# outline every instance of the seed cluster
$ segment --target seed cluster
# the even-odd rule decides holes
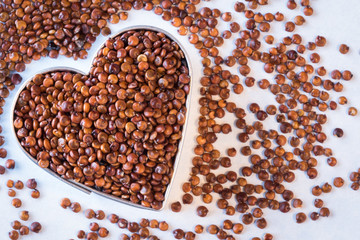
[[[151,233],[150,230],[151,229],[163,231],[169,231],[170,228],[168,223],[165,221],[161,221],[154,219],[150,220],[145,218],[141,218],[139,222],[132,222],[113,213],[106,215],[103,210],[99,210],[95,211],[92,209],[87,209],[83,211],[84,216],[88,219],[96,219],[100,221],[106,219],[111,223],[117,225],[120,229],[129,231],[130,235],[123,233],[121,234],[119,239],[126,240],[148,239],[149,240],[158,240],[159,238]],[[102,228],[98,222],[91,222],[89,226],[89,232],[86,233],[84,230],[79,230],[76,236],[80,239],[85,239],[83,238],[94,240],[106,237],[110,234],[107,228],[103,227]],[[60,206],[65,209],[70,208],[73,212],[77,213],[81,212],[81,207],[80,203],[76,202],[72,202],[69,198],[63,198],[60,202]],[[195,239],[195,234],[190,231],[185,233],[182,229],[178,229],[173,232],[184,232],[184,238],[188,240]],[[73,206],[77,205],[76,211],[74,211]]]
[[[167,222],[165,221],[159,221],[155,219],[150,220],[148,219],[143,218],[138,222],[131,222],[127,220],[124,218],[122,218],[115,214],[111,214],[108,218],[109,221],[114,224],[117,224],[120,229],[127,229],[131,234],[130,236],[126,234],[122,234],[120,238],[121,239],[150,239],[152,240],[159,239],[158,237],[150,232],[150,229],[157,229],[161,231],[167,231],[169,230],[169,226]]]
[[[25,71],[25,65],[46,56],[52,58],[56,58],[60,55],[64,55],[76,59],[83,59],[87,57],[87,52],[95,41],[98,35],[109,35],[111,32],[108,26],[108,22],[116,24],[121,20],[127,20],[127,13],[120,10],[128,10],[127,4],[120,1],[113,2],[103,1],[98,1],[94,2],[90,0],[80,1],[54,1],[4,0],[0,7],[0,43],[1,47],[0,58],[0,100],[3,102],[8,95],[9,91],[14,89],[15,85],[20,83],[22,79],[18,74],[12,74],[12,71],[21,72]]]
[[[13,180],[9,179],[8,181],[7,179],[6,185],[9,189],[8,190],[8,196],[13,198],[14,197],[16,196],[16,190],[12,189],[14,188],[18,190],[22,190],[24,188],[24,184],[21,180],[17,180],[15,183]],[[37,183],[35,179],[28,179],[25,186],[31,190],[31,197],[37,199],[35,198],[39,198],[40,194],[40,192],[36,189],[37,185]],[[19,199],[13,201],[17,203],[19,203],[15,205],[21,205],[21,200]]]
[[[330,70],[320,65],[321,57],[315,50],[326,45],[326,37],[318,36],[311,42],[305,43],[300,35],[296,33],[279,40],[268,33],[273,22],[284,22],[284,31],[291,33],[304,24],[313,13],[309,0],[288,0],[285,6],[295,11],[300,3],[303,12],[290,21],[281,13],[261,13],[256,10],[268,4],[268,0],[248,0],[234,3],[234,11],[248,19],[243,25],[232,20],[232,13],[204,7],[196,9],[201,0],[144,0],[103,2],[99,1],[47,1],[6,0],[0,10],[1,31],[0,72],[0,115],[10,90],[21,81],[21,75],[12,72],[25,70],[25,64],[44,56],[56,58],[59,54],[76,58],[86,58],[87,51],[100,33],[106,35],[110,33],[107,22],[116,23],[127,18],[127,11],[141,9],[152,11],[177,28],[180,35],[186,35],[202,57],[203,71],[200,93],[200,115],[192,168],[188,181],[181,186],[184,194],[181,200],[170,205],[173,212],[180,212],[183,205],[192,204],[197,196],[205,203],[194,208],[200,218],[212,214],[205,205],[213,202],[228,215],[240,214],[241,224],[226,220],[220,225],[196,226],[194,232],[200,235],[204,230],[220,239],[235,239],[229,232],[240,234],[245,226],[254,223],[260,230],[268,226],[262,209],[268,208],[286,213],[292,208],[300,208],[304,202],[282,184],[294,182],[296,169],[305,172],[311,180],[317,177],[317,156],[326,156],[328,165],[334,167],[338,163],[331,150],[323,145],[328,136],[322,130],[327,121],[326,111],[338,109],[337,102],[332,100],[331,92],[343,92],[343,83],[352,79],[351,71]],[[66,72],[37,75],[20,96],[15,114],[14,125],[22,145],[32,156],[36,157],[40,166],[49,168],[66,178],[75,180],[102,191],[156,209],[161,208],[165,189],[171,178],[173,163],[185,118],[185,102],[189,89],[188,71],[181,61],[181,50],[175,45],[176,54],[169,56],[168,45],[175,46],[168,41],[156,40],[142,41],[145,34],[132,31],[107,42],[96,58],[89,76]],[[263,110],[258,103],[252,103],[247,110],[230,101],[232,94],[239,94],[257,85],[260,89],[272,92],[278,105],[268,105]],[[141,223],[131,222],[111,214],[108,219],[133,233],[130,237],[124,233],[119,239],[155,239]],[[219,135],[231,133],[237,127],[239,144],[230,146],[224,156],[215,146]],[[108,234],[107,230],[92,222],[89,234],[79,230],[78,238],[96,239]],[[330,216],[330,211],[320,198],[313,203],[320,211],[309,213],[312,220]],[[270,78],[254,79],[250,65],[254,61],[261,62]],[[225,41],[236,35],[234,48],[229,56],[223,56],[220,50]],[[232,158],[239,155],[250,160],[250,165],[243,165],[241,169],[232,169]],[[332,185],[326,183],[321,186],[314,186],[311,191],[315,197],[332,191]],[[195,239],[195,234],[178,228],[172,232],[176,239]],[[81,212],[81,205],[64,198],[60,205],[75,212]],[[87,218],[105,219],[105,212],[88,209],[84,212]],[[349,176],[354,190],[359,189],[360,172],[354,172]],[[265,129],[263,122],[271,117],[279,124],[272,129]],[[233,114],[236,118],[235,126],[224,121],[225,114]],[[219,20],[227,23],[230,29],[220,32],[217,28]],[[303,223],[308,217],[300,211],[295,218],[297,223]],[[344,182],[343,178],[334,178],[334,187],[342,187]],[[255,174],[262,183],[251,183],[247,178]],[[350,48],[343,43],[339,48],[340,53],[346,54]],[[5,164],[6,169],[13,169],[16,163],[10,159]],[[347,97],[341,96],[338,101],[339,106],[347,104]],[[337,127],[332,134],[343,137],[343,130]],[[351,107],[347,113],[352,116],[357,115],[357,108]],[[147,225],[161,228],[159,223],[152,219]],[[229,72],[226,67],[237,68],[240,75]],[[37,222],[30,228],[35,232],[42,228]],[[7,151],[0,147],[0,157],[6,158]],[[13,206],[21,206],[21,199],[13,199]],[[264,43],[271,45],[268,50],[260,51]],[[21,183],[7,182],[21,189]],[[15,190],[9,189],[9,196],[15,197]],[[263,239],[270,240],[274,237],[267,233]],[[0,165],[0,175],[6,172],[5,168]],[[248,115],[254,116],[256,121],[250,122]],[[9,233],[16,240],[16,230]],[[0,136],[0,146],[5,142]],[[237,205],[230,205],[234,198]],[[20,216],[26,220],[26,212]],[[147,54],[143,49],[151,49]],[[156,35],[162,39],[167,37]]]
[[[296,177],[295,170],[304,171],[311,180],[317,177],[317,156],[327,156],[329,166],[335,166],[337,161],[332,155],[332,150],[323,146],[328,136],[323,132],[323,126],[327,121],[326,111],[336,109],[337,105],[331,98],[331,92],[342,92],[344,81],[352,80],[352,73],[347,70],[342,72],[338,70],[328,71],[324,66],[316,67],[321,60],[320,55],[313,51],[327,44],[326,37],[318,36],[311,42],[304,44],[301,36],[297,34],[283,38],[280,42],[274,44],[275,38],[266,34],[266,42],[275,46],[264,52],[259,50],[262,44],[260,37],[270,30],[272,21],[284,21],[283,13],[262,13],[253,11],[260,5],[266,5],[268,1],[250,1],[247,8],[244,3],[237,2],[234,7],[236,12],[243,14],[247,19],[244,30],[239,24],[230,24],[230,29],[220,33],[216,27],[220,19],[229,23],[232,19],[231,13],[203,7],[197,11],[194,3],[185,5],[183,12],[181,5],[173,6],[170,1],[163,1],[169,4],[162,5],[162,9],[156,7],[154,11],[178,28],[181,35],[189,34],[189,41],[201,54],[203,66],[203,76],[200,80],[201,86],[200,113],[197,142],[194,152],[197,156],[192,159],[193,166],[189,179],[182,187],[184,194],[182,200],[182,204],[191,204],[194,197],[200,197],[206,205],[218,198],[217,205],[220,209],[224,209],[226,214],[232,215],[237,212],[241,214],[244,225],[254,222],[260,228],[266,227],[266,220],[249,211],[255,208],[268,208],[286,213],[292,208],[289,203],[294,197],[293,192],[284,186],[283,182],[292,183]],[[223,121],[226,112],[235,115],[237,128],[241,131],[237,138],[241,143],[240,154],[250,159],[251,165],[240,168],[241,177],[232,168],[231,158],[237,154],[234,146],[229,147],[228,156],[224,156],[214,147],[219,134],[227,134],[233,130],[230,124]],[[279,105],[269,105],[264,110],[256,103],[249,104],[249,110],[238,107],[236,103],[229,101],[231,94],[240,94],[248,88],[255,86],[256,81],[259,89],[269,90]],[[264,63],[264,72],[274,75],[273,79],[262,79],[257,82],[252,76],[248,62],[257,61]],[[241,33],[235,40],[235,47],[230,56],[222,56],[219,50],[223,42],[237,32]],[[303,16],[298,16],[292,21],[285,22],[285,31],[292,32],[306,21]],[[262,122],[269,118],[273,118],[278,122],[280,131],[273,129],[265,129]],[[321,187],[315,186],[312,191],[315,196],[331,191],[331,185],[327,183]],[[309,1],[301,1],[304,15],[309,16],[314,13]],[[239,75],[233,74],[224,67],[236,67],[244,78],[244,86],[240,81]],[[200,206],[195,210],[201,218],[209,214],[206,206]],[[246,178],[254,174],[264,183],[258,184],[248,183]],[[182,209],[180,201],[171,204],[171,209],[176,213]],[[299,224],[306,220],[306,214],[298,213],[296,219]],[[343,137],[343,129],[334,129],[334,136]],[[247,114],[253,114],[258,121],[248,123]],[[328,216],[329,212],[327,208],[321,208],[319,216]],[[295,9],[297,5],[295,1],[288,1],[288,9]],[[231,206],[229,200],[235,198],[237,202],[237,206]],[[347,101],[344,96],[338,103],[345,105]],[[299,198],[294,205],[299,208],[302,202]],[[213,173],[218,169],[224,169],[224,173]],[[262,155],[255,153],[259,149],[263,149]],[[219,239],[226,239],[225,234],[220,234]],[[281,195],[284,201],[279,201],[277,195]],[[309,60],[304,56],[308,51]],[[328,72],[330,79],[324,78]],[[232,185],[227,188],[226,183]],[[263,198],[256,195],[263,194]],[[290,146],[292,152],[287,150]]]
[[[161,209],[164,194],[172,176],[175,157],[178,149],[178,144],[182,136],[182,127],[185,122],[187,96],[189,92],[189,71],[184,60],[184,54],[177,44],[163,34],[150,31],[140,30],[138,31],[129,31],[107,41],[96,57],[89,76],[68,72],[55,72],[36,75],[20,94],[15,109],[14,127],[21,145],[34,157],[42,168],[49,168],[66,179],[71,179],[106,193],[149,207]]]
[[[17,220],[14,220],[11,224],[12,229],[8,234],[10,240],[16,240],[20,238],[20,236],[29,235],[30,231],[34,233],[38,233],[42,230],[42,225],[38,222],[33,222],[28,226],[24,224]],[[8,188],[8,197],[12,198],[11,203],[13,207],[18,208],[22,208],[22,200],[16,197],[16,190],[23,190],[25,184],[20,180],[14,181],[10,179],[5,183]],[[40,197],[40,192],[36,189],[37,183],[35,179],[30,179],[26,181],[25,186],[31,190],[31,197],[36,198]],[[25,210],[21,210],[18,217],[21,221],[26,222],[30,219],[29,211]]]
[[[350,176],[349,176],[351,183],[352,181],[351,188],[356,191],[359,190],[360,186],[360,167],[357,172],[351,172]]]

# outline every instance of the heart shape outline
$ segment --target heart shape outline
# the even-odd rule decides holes
[[[143,206],[110,194],[102,192],[93,188],[87,186],[72,179],[65,179],[53,171],[49,168],[40,168],[57,179],[87,194],[95,193],[100,196],[134,207],[148,210],[157,211],[163,210],[166,205],[173,183],[173,179],[176,174],[179,164],[188,126],[189,112],[194,82],[192,77],[193,75],[193,70],[189,55],[182,44],[169,32],[161,28],[149,25],[134,25],[123,28],[110,36],[101,44],[95,52],[96,53],[93,57],[94,60],[99,52],[104,48],[107,40],[114,38],[128,31],[135,30],[149,30],[164,33],[167,37],[178,45],[184,54],[184,58],[186,62],[189,72],[190,80],[189,87],[190,85],[190,90],[187,96],[185,105],[187,110],[185,116],[185,123],[182,127],[182,135],[174,161],[173,171],[170,182],[166,187],[164,198],[161,209],[156,209]],[[89,75],[92,67],[90,67],[87,73],[77,68],[67,67],[55,67],[46,68],[33,74],[33,76],[22,82],[22,86],[18,89],[14,97],[14,99],[10,108],[11,112],[10,119],[11,123],[11,131],[18,145],[22,151],[32,162],[38,166],[38,161],[30,153],[25,150],[18,139],[14,125],[14,111],[17,104],[17,101],[21,93],[26,87],[28,82],[29,82],[38,74],[44,74],[59,71],[59,72],[64,71],[82,74],[83,75]]]

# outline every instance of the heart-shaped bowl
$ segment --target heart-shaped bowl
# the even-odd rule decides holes
[[[186,103],[186,113],[185,115],[186,119],[184,124],[182,127],[182,137],[178,145],[178,150],[175,157],[173,167],[173,171],[170,182],[167,186],[164,196],[164,200],[162,203],[162,207],[158,209],[143,206],[140,204],[134,203],[111,194],[105,193],[94,188],[87,186],[72,179],[65,179],[53,171],[49,168],[43,168],[47,173],[69,185],[88,194],[94,193],[109,199],[135,207],[151,210],[159,211],[163,209],[169,196],[174,176],[178,168],[181,157],[183,142],[185,141],[188,123],[189,113],[189,109],[191,100],[193,84],[192,75],[192,70],[188,54],[180,42],[168,32],[153,26],[137,25],[135,26],[127,27],[118,32],[110,37],[108,39],[114,38],[128,31],[135,30],[149,30],[165,34],[167,38],[178,44],[178,45],[184,54],[185,62],[183,62],[188,68],[190,79],[190,90],[187,96]],[[53,67],[51,68],[44,69],[38,72],[32,77],[23,82],[23,86],[18,89],[11,107],[12,114],[10,119],[12,127],[12,133],[16,139],[17,145],[27,156],[32,162],[38,165],[38,161],[27,151],[22,146],[17,136],[14,124],[14,119],[16,106],[21,93],[26,87],[29,82],[33,79],[36,74],[44,74],[54,72],[67,72],[78,73],[84,75],[89,75],[90,71],[86,73],[78,69],[67,67]],[[105,45],[105,42],[98,48],[97,53],[103,49]]]

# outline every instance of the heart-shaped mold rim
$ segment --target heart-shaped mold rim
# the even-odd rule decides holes
[[[156,211],[160,211],[164,209],[171,190],[181,157],[184,141],[186,138],[187,128],[189,120],[190,104],[193,90],[192,67],[189,56],[184,47],[172,34],[160,28],[152,26],[142,25],[135,25],[133,26],[125,27],[105,40],[104,43],[99,46],[93,58],[94,60],[96,57],[98,52],[104,48],[106,40],[114,38],[128,31],[135,30],[149,30],[163,33],[171,40],[177,43],[184,54],[186,64],[189,71],[190,80],[189,87],[190,85],[190,90],[187,96],[186,105],[185,123],[182,128],[182,135],[174,161],[173,173],[170,182],[167,186],[161,208],[157,209],[143,206],[110,194],[105,193],[70,179],[66,179],[54,172],[49,168],[42,168],[43,170],[59,180],[83,192],[89,194],[94,193],[103,197],[128,205],[139,208]],[[16,132],[13,122],[14,122],[14,111],[19,97],[21,93],[26,87],[28,82],[31,81],[36,74],[44,74],[59,71],[78,73],[84,75],[89,75],[91,67],[87,73],[76,68],[66,67],[51,67],[37,72],[31,77],[22,83],[22,86],[17,91],[12,103],[11,110],[10,123],[12,127],[11,130],[18,146],[32,162],[38,166],[38,161],[28,152],[22,147],[18,138]]]

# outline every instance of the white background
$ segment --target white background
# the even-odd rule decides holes
[[[348,96],[349,105],[339,107],[336,111],[327,112],[329,119],[324,131],[329,137],[324,146],[332,147],[334,155],[340,163],[334,168],[327,166],[325,158],[318,158],[319,166],[319,177],[310,181],[303,172],[296,171],[296,181],[287,187],[294,191],[296,197],[303,199],[304,203],[303,209],[292,210],[287,214],[265,209],[264,215],[268,222],[268,228],[261,230],[252,225],[245,227],[243,234],[238,235],[237,239],[250,239],[256,236],[260,237],[267,232],[272,233],[276,240],[300,239],[313,240],[327,239],[332,240],[360,239],[360,229],[358,225],[360,214],[360,191],[356,192],[349,188],[349,173],[360,167],[359,155],[360,131],[359,116],[351,117],[347,115],[347,107],[354,106],[360,110],[359,54],[360,44],[360,2],[356,0],[341,1],[337,0],[313,0],[314,15],[306,18],[307,22],[302,26],[296,28],[296,32],[302,35],[305,43],[314,40],[317,35],[327,36],[327,47],[315,50],[322,56],[320,63],[315,68],[324,65],[328,70],[337,69],[342,70],[349,69],[355,74],[352,81],[344,83],[344,92],[339,94],[331,93],[332,99],[337,100],[340,95]],[[19,86],[11,94],[4,109],[4,114],[0,117],[6,142],[4,146],[8,151],[8,158],[16,159],[16,168],[0,177],[0,239],[7,239],[7,233],[11,230],[10,222],[17,219],[20,210],[29,210],[30,220],[24,224],[29,225],[33,221],[38,221],[44,226],[41,234],[31,234],[21,239],[45,239],[58,240],[76,238],[77,231],[81,229],[88,231],[88,226],[91,220],[86,219],[82,213],[76,214],[59,206],[60,199],[66,197],[81,203],[83,208],[102,209],[108,214],[115,213],[131,221],[138,221],[142,218],[154,218],[167,221],[172,229],[180,228],[193,231],[195,224],[219,224],[227,218],[240,223],[240,215],[227,216],[213,204],[208,205],[210,211],[207,218],[198,217],[193,206],[183,206],[181,213],[174,213],[169,210],[170,203],[182,199],[181,184],[188,179],[197,129],[199,80],[201,73],[201,60],[194,48],[187,42],[187,38],[177,35],[176,29],[153,13],[144,11],[131,11],[128,21],[111,26],[113,33],[119,32],[122,28],[134,25],[149,25],[164,28],[181,42],[190,56],[191,64],[194,70],[193,77],[193,94],[189,121],[178,171],[174,177],[171,193],[164,210],[160,212],[138,209],[94,195],[87,195],[55,179],[30,161],[17,147],[15,138],[12,134],[10,118],[11,114],[10,109]],[[320,196],[331,211],[330,218],[323,218],[316,222],[309,220],[302,224],[295,224],[295,214],[300,211],[307,213],[314,211],[311,187],[331,181],[338,176],[342,177],[347,181],[343,189],[335,189],[330,193]],[[87,60],[74,61],[63,57],[56,59],[42,59],[27,66],[27,70],[22,74],[25,80],[46,68],[57,66],[75,67],[85,72],[89,71],[92,59],[100,45],[105,41],[105,37],[99,36]],[[17,192],[17,196],[23,201],[23,205],[19,210],[11,207],[11,198],[7,196],[6,180],[11,179],[24,181],[36,177],[41,196],[38,200],[31,199],[29,188]],[[275,101],[271,93],[255,88],[247,89],[240,95],[232,96],[239,106],[246,108],[250,102],[258,102],[262,108]],[[272,0],[270,5],[258,9],[263,13],[280,11],[286,14],[288,21],[302,12],[299,6],[294,12],[286,9],[286,1]],[[233,127],[233,132],[225,137],[221,135],[216,146],[223,150],[229,147],[235,147],[239,150],[242,145],[236,139],[238,131]],[[229,0],[215,0],[201,4],[219,8],[223,11],[232,11],[234,2]],[[106,220],[97,222],[111,231],[108,239],[117,239],[121,233],[126,232],[111,224]],[[253,75],[256,79],[267,78],[272,81],[272,77],[263,73],[262,64],[252,63]],[[288,35],[283,29],[283,22],[270,25],[276,32],[276,40]],[[239,167],[248,164],[248,160],[238,154],[233,160],[233,168],[236,172]],[[152,233],[163,239],[172,239],[172,231],[162,232],[149,229]],[[344,128],[344,138],[338,139],[332,136],[332,130],[336,127]],[[220,50],[223,56],[229,54],[233,48],[233,38]],[[349,54],[343,55],[338,52],[338,45],[345,43],[351,47]],[[270,118],[264,123],[267,128],[275,128],[274,121]],[[235,20],[239,21],[243,29],[244,18],[238,14],[233,14]],[[203,233],[196,239],[216,239],[216,237]],[[194,206],[201,204],[200,199],[196,199]],[[219,21],[222,28],[229,24]],[[263,44],[262,50],[269,48],[268,44]],[[254,116],[249,116],[248,121],[252,120]],[[4,164],[5,160],[0,160],[0,164]]]

